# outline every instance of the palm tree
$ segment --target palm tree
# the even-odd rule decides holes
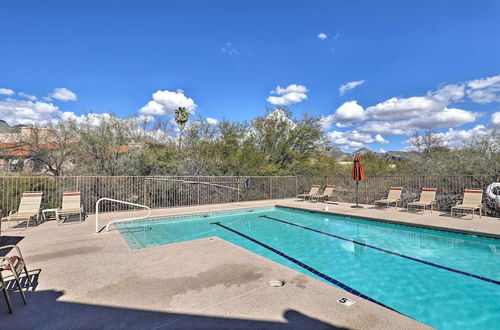
[[[189,118],[189,112],[187,108],[183,107],[178,107],[175,111],[175,120],[177,123],[181,132],[179,136],[179,148],[181,147],[181,143],[182,133],[185,127],[185,125]]]

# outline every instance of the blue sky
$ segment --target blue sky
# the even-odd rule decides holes
[[[265,107],[285,104],[297,114],[305,113],[324,116],[324,126],[331,141],[347,151],[366,146],[372,149],[399,150],[407,146],[403,143],[414,130],[438,130],[447,144],[457,146],[475,136],[482,136],[500,123],[500,1],[494,1],[133,1],[19,1],[3,2],[0,11],[0,30],[2,34],[0,57],[0,117],[12,124],[36,122],[94,112],[101,113],[112,112],[123,117],[133,114],[169,116],[176,105],[186,105],[205,117],[217,119],[246,120],[265,113]],[[341,93],[339,87],[356,86]]]

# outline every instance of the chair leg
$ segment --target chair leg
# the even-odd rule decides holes
[[[32,291],[34,291],[34,287],[29,275],[26,265],[24,265],[24,271],[26,275],[27,280],[29,284],[32,289]],[[28,287],[27,290],[29,289]]]
[[[25,305],[27,304],[26,299],[26,297],[23,290],[21,285],[20,282],[18,275],[13,270],[13,276],[14,274],[15,281],[18,287],[23,301]]]
[[[9,295],[5,286],[2,289],[4,296],[6,302],[8,307],[9,313],[12,313],[13,309],[12,311],[12,306]]]

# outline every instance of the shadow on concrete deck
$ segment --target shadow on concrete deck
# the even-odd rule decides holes
[[[47,291],[31,292],[27,292],[28,305],[24,306],[18,292],[10,292],[14,310],[13,314],[8,314],[7,307],[3,301],[0,305],[0,324],[7,329],[119,329],[214,329],[343,329],[347,328],[338,327],[307,316],[295,310],[287,310],[283,316],[287,322],[270,321],[260,320],[175,313],[169,313],[125,308],[109,306],[104,306],[58,301],[63,296],[63,292],[57,291]]]
[[[4,246],[11,245],[17,245],[20,241],[24,239],[24,236],[1,236],[0,239],[0,256],[4,256],[11,251],[12,248],[4,248]]]

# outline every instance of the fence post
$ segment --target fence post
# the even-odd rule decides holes
[[[368,204],[368,187],[369,181],[367,178],[365,181],[365,204]]]
[[[143,185],[143,199],[144,205],[147,205],[147,182],[146,177],[143,177],[144,180]]]
[[[198,182],[197,187],[197,204],[200,205],[200,185]],[[198,175],[197,180],[199,182],[200,182],[200,178]]]
[[[298,192],[298,176],[295,176],[295,184],[296,182],[295,187],[295,195],[296,197],[299,193]]]
[[[269,177],[269,199],[272,199],[272,177]]]

